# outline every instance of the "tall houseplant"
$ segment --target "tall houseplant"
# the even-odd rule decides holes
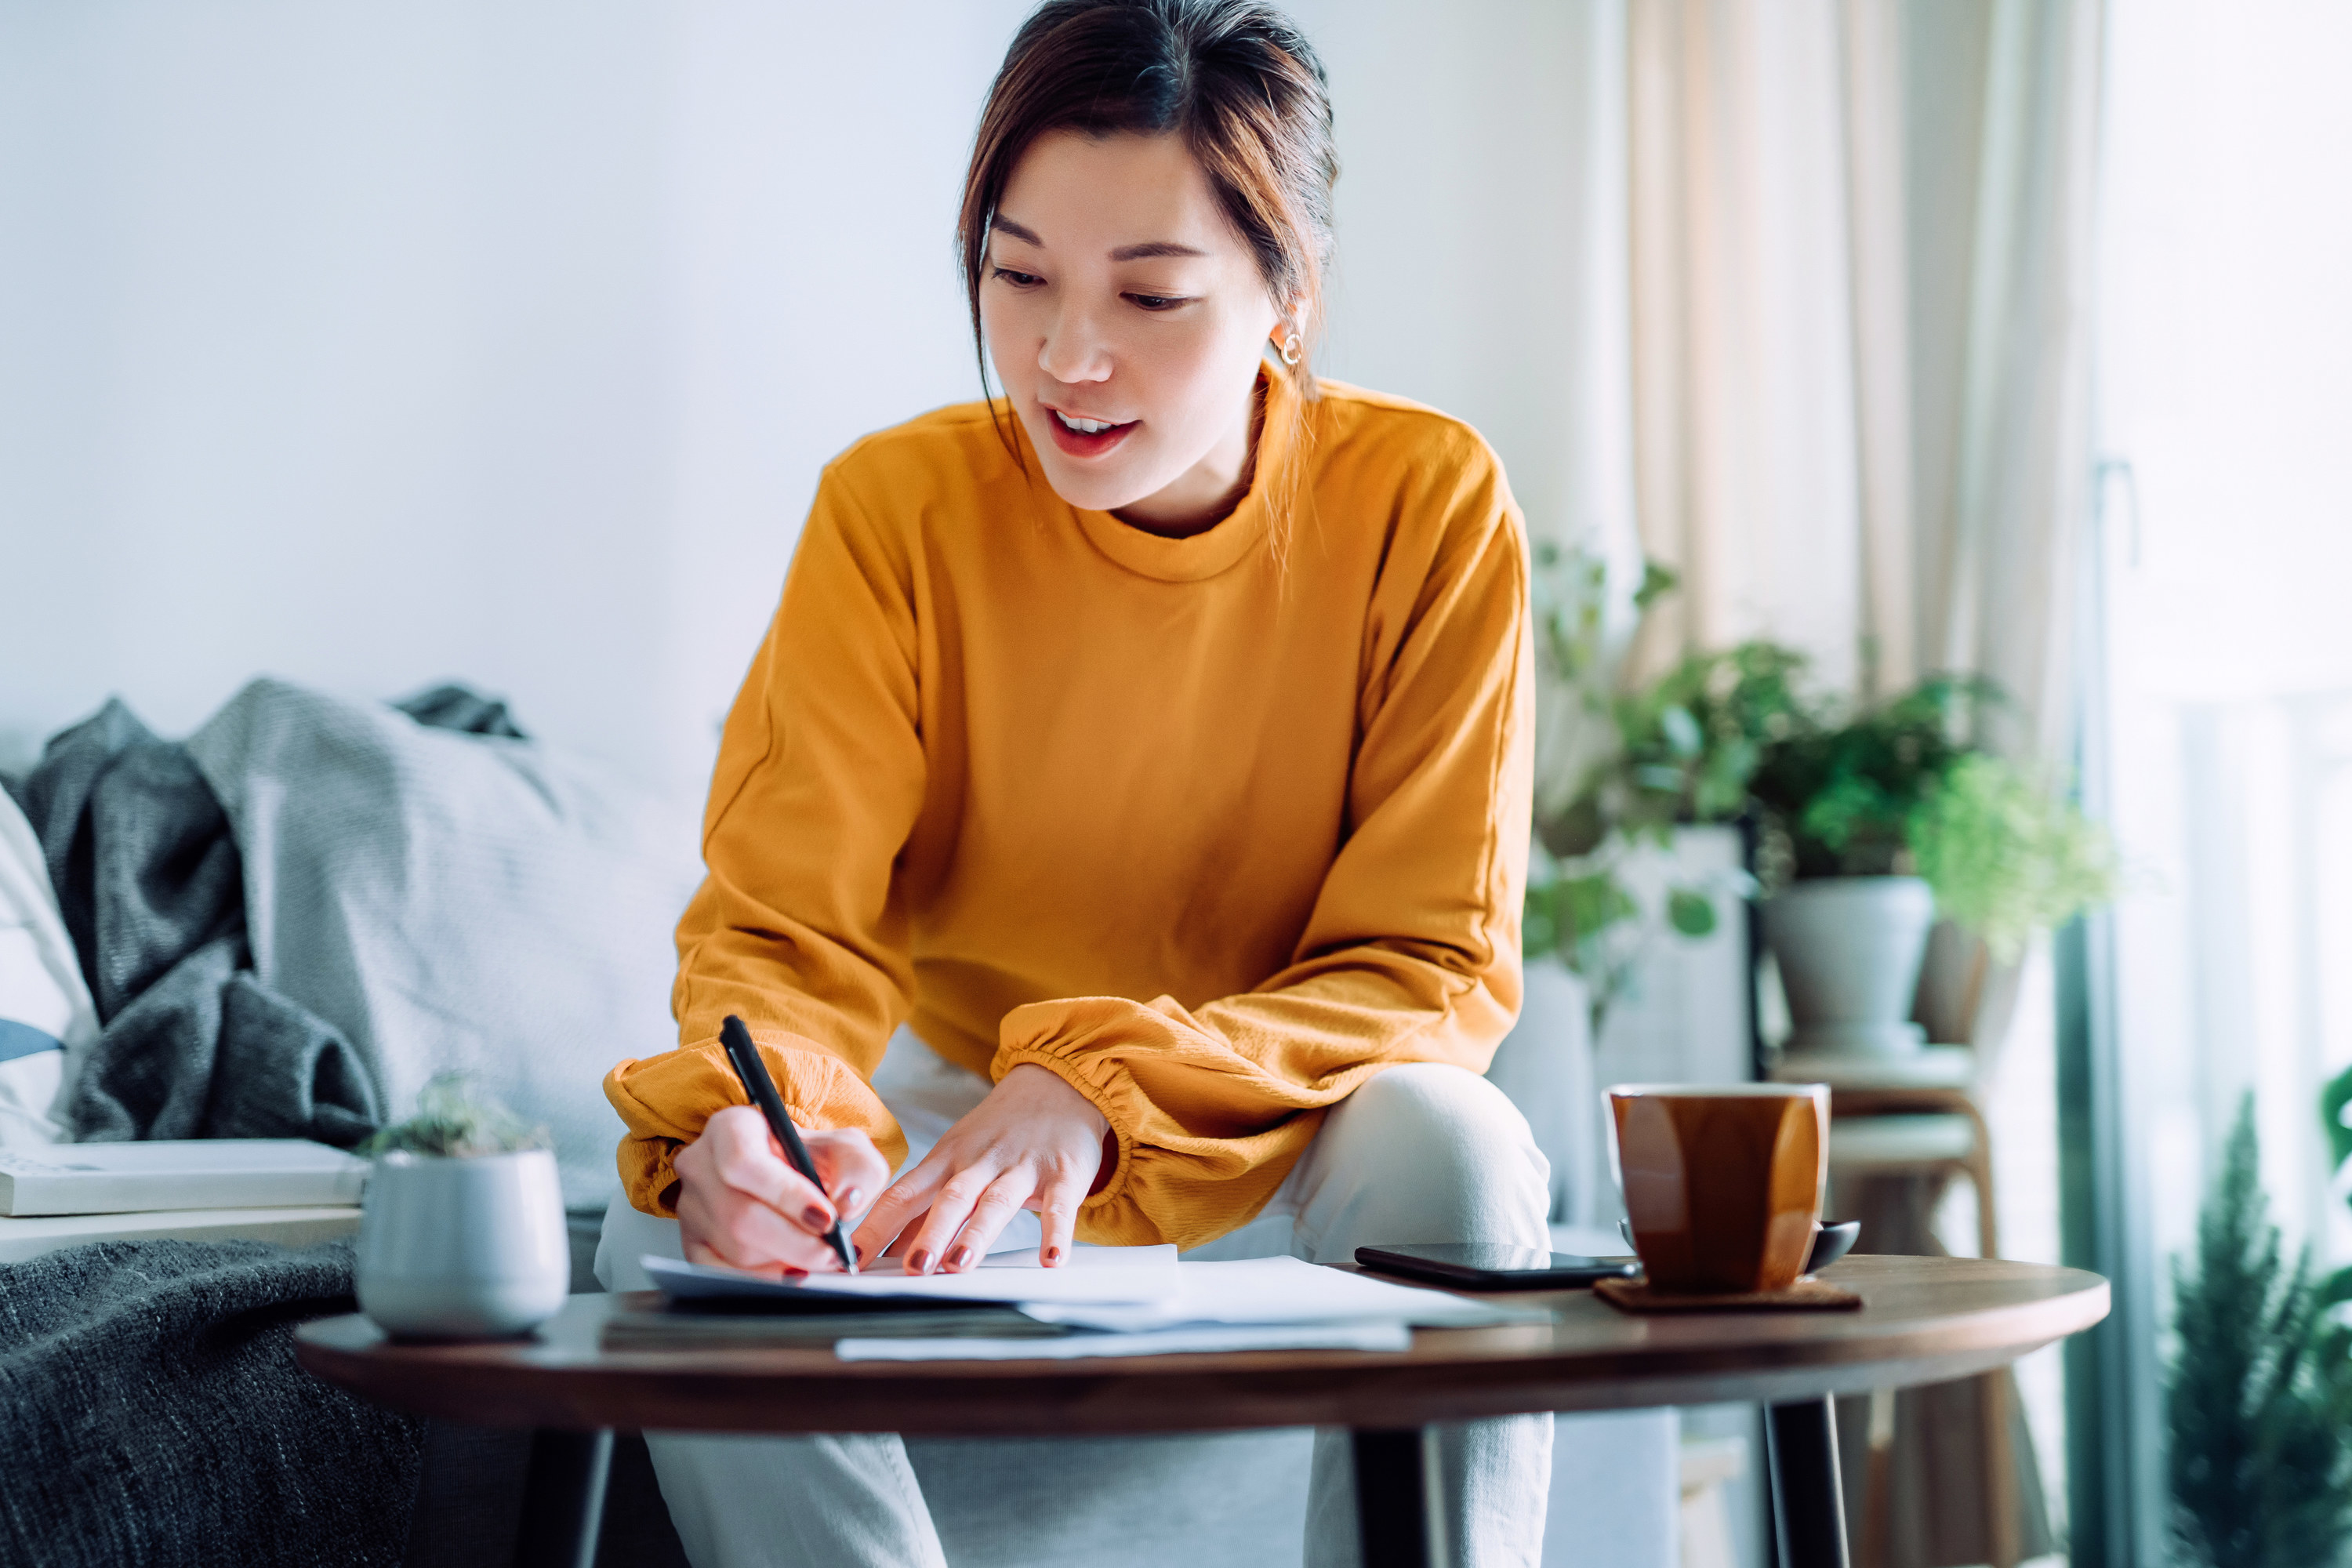
[[[2316,1568],[2338,1562],[2352,1527],[2352,1452],[2345,1441],[2352,1398],[2342,1334],[2325,1319],[2326,1294],[2312,1282],[2307,1247],[2289,1271],[2260,1185],[2251,1095],[2242,1100],[2220,1173],[2200,1212],[2193,1272],[2174,1259],[2174,1331],[2177,1342],[2164,1389],[2174,1537],[2180,1559],[2200,1568]],[[2330,1118],[2331,1136],[2342,1138],[2340,1123]]]

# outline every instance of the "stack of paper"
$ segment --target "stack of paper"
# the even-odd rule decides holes
[[[752,1310],[687,1310],[616,1308],[604,1319],[601,1342],[609,1351],[829,1346],[845,1338],[1009,1339],[1043,1340],[1067,1338],[1071,1331],[1027,1317],[1016,1308],[992,1304],[963,1309],[948,1303],[940,1310],[918,1312],[862,1310],[779,1313]]]
[[[841,1360],[1031,1359],[1276,1349],[1405,1350],[1413,1327],[1467,1327],[1545,1319],[1542,1311],[1509,1308],[1280,1258],[1215,1263],[1178,1263],[1171,1248],[1106,1249],[1056,1270],[988,1264],[968,1273],[918,1276],[876,1270],[858,1275],[822,1274],[779,1280],[647,1256],[644,1267],[671,1301],[741,1310],[763,1306],[787,1318],[864,1310],[915,1316],[947,1306],[1014,1308],[1027,1320],[1064,1331],[1055,1338],[992,1333],[982,1321],[927,1334],[894,1319],[887,1332],[845,1331],[834,1345]],[[1121,1250],[1158,1254],[1147,1258],[1120,1258]]]

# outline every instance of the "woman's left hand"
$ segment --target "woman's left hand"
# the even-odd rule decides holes
[[[983,1258],[1004,1226],[1023,1207],[1039,1212],[1041,1223],[1040,1263],[1056,1267],[1068,1257],[1076,1211],[1090,1191],[1105,1157],[1108,1121],[1086,1098],[1053,1072],[1033,1063],[1013,1067],[978,1107],[958,1121],[924,1159],[883,1193],[853,1237],[862,1259],[886,1249],[902,1253],[908,1273],[967,1269]]]

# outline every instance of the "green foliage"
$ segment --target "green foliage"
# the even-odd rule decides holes
[[[360,1152],[373,1155],[396,1151],[436,1156],[472,1158],[547,1147],[545,1130],[527,1125],[492,1098],[473,1095],[466,1074],[446,1071],[433,1078],[419,1092],[417,1114],[406,1121],[383,1128],[361,1146]]]
[[[2352,1455],[2343,1436],[2352,1401],[2342,1336],[2327,1324],[2325,1293],[2314,1287],[2307,1247],[2290,1273],[2282,1270],[2281,1240],[2260,1187],[2251,1095],[2242,1100],[2220,1175],[2200,1213],[2193,1275],[2174,1259],[2174,1325],[2178,1346],[2164,1390],[2175,1542],[2184,1561],[2208,1568],[2313,1568],[2336,1562],[2352,1527]]]
[[[1935,677],[1901,697],[1839,721],[1822,709],[1809,713],[1809,721],[1773,744],[1756,768],[1752,788],[1758,802],[1789,842],[1796,877],[1893,874],[1906,855],[1913,816],[1961,757],[1976,750],[1971,741],[1979,710],[1999,703],[1998,689],[1985,679],[1963,677]]]
[[[1663,838],[1676,823],[1720,821],[1738,815],[1747,804],[1748,781],[1767,743],[1797,729],[1803,719],[1793,685],[1803,657],[1775,644],[1750,641],[1725,652],[1691,655],[1647,689],[1615,691],[1606,660],[1603,631],[1607,597],[1606,564],[1587,552],[1547,543],[1537,547],[1534,596],[1542,679],[1549,692],[1564,698],[1576,744],[1554,745],[1540,793],[1553,803],[1538,814],[1546,847],[1564,859],[1591,855],[1616,832]],[[1672,570],[1648,562],[1633,604],[1643,611],[1678,586]]]
[[[2330,1147],[2332,1167],[2340,1172],[2347,1161],[2352,1159],[2352,1128],[2346,1125],[2345,1113],[2347,1106],[2352,1106],[2352,1068],[2347,1068],[2324,1086],[2321,1100],[2321,1116]]]
[[[1531,877],[1523,931],[1523,949],[1529,953],[1560,953],[1571,968],[1590,978],[1604,971],[1607,958],[1601,946],[1613,928],[1640,915],[1639,905],[1611,871]]]
[[[1762,743],[1790,722],[1799,657],[1771,645],[1753,642],[1722,654],[1692,656],[1646,689],[1621,693],[1613,686],[1604,636],[1609,595],[1606,564],[1590,553],[1544,542],[1535,550],[1534,603],[1542,700],[1539,709],[1537,832],[1542,848],[1531,871],[1524,918],[1523,948],[1531,956],[1557,954],[1587,982],[1596,1030],[1654,928],[1697,939],[1715,930],[1717,886],[1671,886],[1659,910],[1647,910],[1619,876],[1623,858],[1643,843],[1665,844],[1676,824],[1724,820],[1741,812]],[[1674,572],[1652,561],[1632,599],[1642,612],[1678,586]]]
[[[2117,878],[2115,852],[2106,836],[2025,771],[1983,752],[1961,755],[1912,811],[1904,829],[1920,875],[1931,885],[1941,914],[1980,933],[1997,958],[2013,961],[2034,931],[2057,925],[2082,910],[2112,899]]]
[[[1680,934],[1696,940],[1712,934],[1718,923],[1714,901],[1701,892],[1683,887],[1669,889],[1667,904],[1668,923]]]
[[[2352,1106],[2352,1068],[2348,1068],[2324,1085],[2320,1100],[2321,1118],[2331,1151],[2331,1167],[2340,1179],[2347,1161],[2352,1161],[2352,1128],[2346,1125],[2347,1106]],[[2352,1267],[2336,1270],[2321,1287],[2322,1300],[2330,1310],[2352,1300]],[[2330,1328],[2331,1342],[2338,1359],[2352,1360],[2352,1332],[2338,1322]]]
[[[1675,824],[1720,821],[1738,816],[1748,804],[1751,781],[1769,746],[1801,731],[1806,718],[1793,684],[1803,665],[1802,656],[1770,643],[1751,640],[1725,652],[1690,655],[1650,687],[1616,698],[1612,710],[1622,747],[1614,758],[1586,779],[1582,793],[1594,801],[1597,812],[1627,831],[1664,840]]]
[[[1750,784],[1774,853],[1771,879],[1916,872],[1931,885],[1940,914],[1979,933],[2001,960],[2015,959],[2031,935],[2113,898],[2117,881],[2116,858],[2106,834],[2030,773],[1985,751],[1976,739],[1985,715],[2006,700],[1994,684],[1979,677],[1938,676],[1888,702],[1838,722],[1825,709],[1800,710],[1805,720],[1767,748]]]
[[[2013,959],[2032,934],[2114,896],[2116,860],[2105,834],[2028,772],[1992,755],[1979,742],[1985,717],[2005,702],[1994,683],[1974,676],[1935,676],[1892,700],[1856,711],[1806,692],[1804,656],[1764,640],[1686,657],[1647,687],[1618,690],[1607,652],[1608,572],[1590,552],[1538,546],[1534,586],[1540,675],[1536,827],[1543,852],[1530,874],[1523,942],[1528,955],[1558,954],[1589,984],[1598,1019],[1628,976],[1652,929],[1698,938],[1714,930],[1717,888],[1669,887],[1660,910],[1646,910],[1619,876],[1624,858],[1643,844],[1666,845],[1675,826],[1726,821],[1754,812],[1764,828],[1760,871],[1770,887],[1798,878],[1915,872],[1928,880],[1942,914],[1979,932],[2000,959]],[[1674,573],[1652,562],[1633,601],[1643,611],[1676,588]]]

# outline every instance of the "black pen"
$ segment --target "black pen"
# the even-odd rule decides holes
[[[721,1044],[751,1101],[763,1111],[771,1129],[794,1168],[822,1193],[825,1189],[803,1141],[790,1117],[753,1040],[740,1017],[729,1014],[721,1024]],[[856,1255],[837,1209],[835,1221],[828,1236],[849,1274],[858,1273]]]

